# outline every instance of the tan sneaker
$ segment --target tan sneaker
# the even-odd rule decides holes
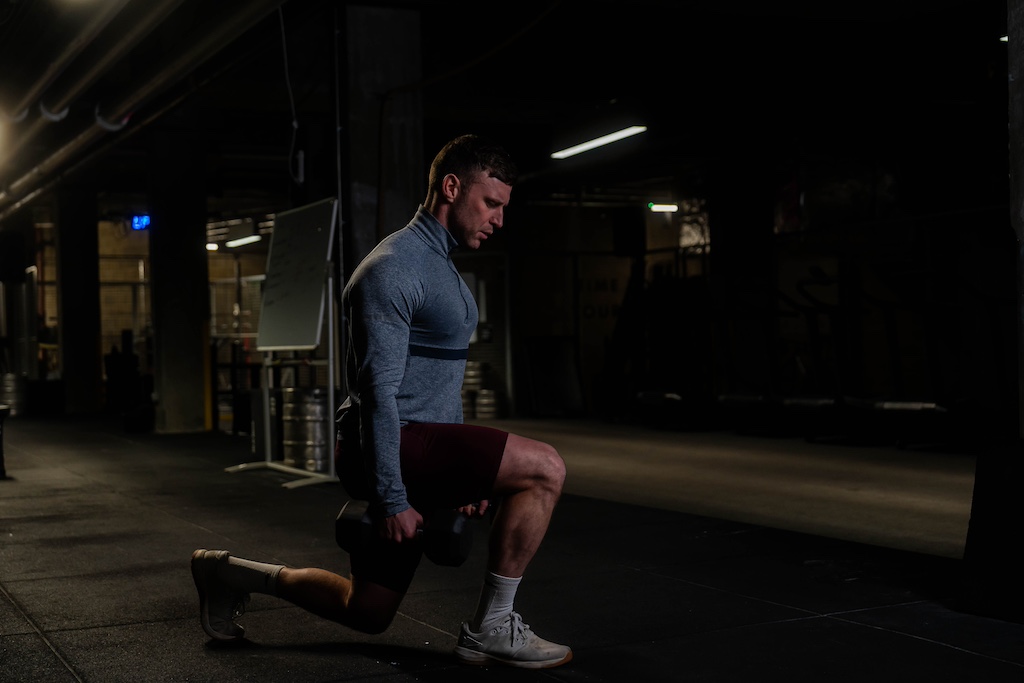
[[[462,624],[459,640],[454,652],[462,662],[478,665],[484,665],[492,663],[521,668],[550,668],[568,663],[572,658],[572,652],[569,647],[544,640],[535,635],[519,614],[513,611],[506,619],[488,631],[481,633],[472,633],[466,623]]]
[[[250,594],[234,591],[218,578],[218,567],[228,561],[229,555],[228,551],[197,549],[191,556],[191,571],[199,595],[201,625],[208,636],[220,641],[234,641],[244,637],[244,628],[235,623],[234,619],[242,615],[250,598]]]

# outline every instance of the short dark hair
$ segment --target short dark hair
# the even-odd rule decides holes
[[[438,153],[431,164],[428,181],[429,191],[440,191],[441,182],[447,174],[452,173],[463,182],[471,182],[476,174],[483,173],[487,176],[493,177],[510,186],[515,184],[518,174],[518,169],[504,148],[491,140],[477,134],[464,134],[449,141]]]

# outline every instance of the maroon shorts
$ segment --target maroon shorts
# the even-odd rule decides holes
[[[492,492],[508,436],[508,432],[483,426],[459,424],[429,424],[415,423],[402,427],[400,451],[402,475],[410,504],[425,517],[433,510],[455,508],[492,498]],[[351,553],[350,560],[353,576],[404,593],[411,582],[422,553],[417,543],[394,543],[381,539],[376,539],[364,550]],[[343,485],[352,497],[365,500],[369,497],[362,470],[362,458],[356,445],[359,439],[342,425],[336,451],[336,469]]]

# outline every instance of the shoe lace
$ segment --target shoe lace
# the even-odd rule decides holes
[[[508,616],[507,627],[511,644],[527,641],[530,628],[528,624],[524,623],[522,617],[517,612],[513,611]]]

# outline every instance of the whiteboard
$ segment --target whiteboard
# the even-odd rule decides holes
[[[330,198],[277,214],[269,248],[257,340],[257,350],[262,351],[315,349],[319,344],[324,316],[326,277],[331,255],[336,224],[336,198]]]

